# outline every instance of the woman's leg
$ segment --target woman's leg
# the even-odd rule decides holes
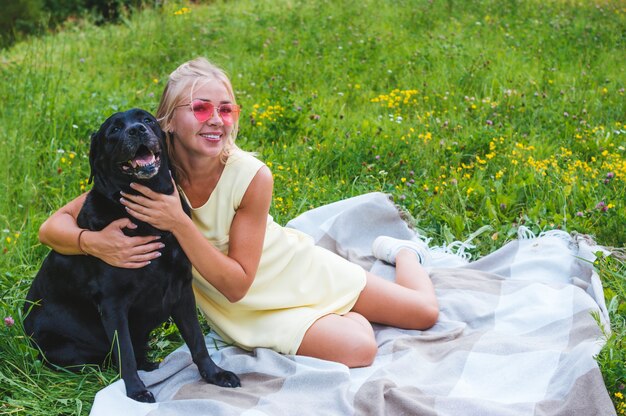
[[[396,256],[396,282],[391,282],[367,272],[367,282],[353,309],[370,321],[406,329],[427,329],[434,325],[438,318],[439,310],[434,288],[427,273],[421,265],[413,251],[406,249],[400,249]]]
[[[350,312],[344,315],[330,314],[318,319],[307,331],[297,352],[298,355],[309,356],[342,363],[351,368],[367,366],[373,362],[377,351],[377,345],[372,327],[368,320],[358,313]]]
[[[391,282],[367,272],[367,282],[352,311],[342,316],[334,314],[327,315],[317,320],[306,333],[296,354],[319,358],[342,363],[350,367],[369,366],[373,361],[377,351],[377,345],[370,321],[407,329],[427,329],[436,323],[439,311],[434,289],[429,277],[419,262],[413,250],[401,249],[396,255],[396,282]]]

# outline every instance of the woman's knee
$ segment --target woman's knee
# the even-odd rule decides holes
[[[419,329],[426,329],[430,328],[436,324],[439,318],[439,308],[436,303],[422,308],[419,312],[419,320],[421,328]]]
[[[335,315],[328,315],[315,322],[306,333],[298,350],[297,354],[315,357],[342,363],[352,368],[368,366],[372,363],[376,355],[378,348],[372,326],[365,318],[358,314],[351,312],[343,316]]]
[[[357,335],[346,345],[345,352],[345,357],[344,364],[351,368],[368,366],[372,364],[378,351],[378,346],[373,331],[371,335],[365,332]]]
[[[430,328],[436,324],[439,318],[439,308],[437,300],[431,300],[433,301],[423,303],[421,302],[417,305],[415,307],[412,314],[414,329],[425,330]]]

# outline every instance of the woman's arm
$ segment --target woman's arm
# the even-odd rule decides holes
[[[135,218],[149,223],[157,228],[171,231],[176,237],[193,265],[202,276],[231,302],[236,302],[245,296],[253,282],[258,268],[262,251],[273,188],[273,179],[269,168],[264,166],[256,174],[246,192],[232,222],[229,235],[229,248],[228,255],[224,255],[203,236],[189,217],[183,212],[177,191],[171,195],[158,194],[140,185],[130,185],[145,196],[124,195],[125,199],[124,204]]]
[[[127,218],[116,220],[100,231],[93,231],[81,229],[77,224],[78,215],[87,197],[87,193],[84,193],[56,211],[42,224],[39,230],[39,241],[60,253],[68,255],[89,254],[99,258],[109,264],[117,267],[132,268],[138,268],[146,265],[161,254],[157,251],[163,244],[154,241],[157,237],[152,236],[140,237],[129,237],[123,234],[123,228],[135,228],[136,226]]]
[[[51,215],[40,227],[39,232],[39,238],[40,242],[50,247],[59,253],[68,255],[83,254],[78,244],[78,236],[81,231],[77,224],[77,217],[88,193],[85,193],[71,201]],[[86,236],[82,234],[81,239],[81,244],[84,250],[84,241],[82,241]]]

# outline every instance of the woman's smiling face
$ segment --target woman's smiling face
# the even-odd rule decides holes
[[[190,156],[205,156],[214,157],[218,156],[231,136],[233,128],[231,123],[225,124],[218,114],[217,107],[221,104],[234,103],[225,86],[219,80],[210,80],[197,89],[177,107],[171,123],[175,143],[178,152],[183,151]],[[193,112],[189,103],[194,100],[200,100],[214,104],[213,114],[204,122],[199,122]]]

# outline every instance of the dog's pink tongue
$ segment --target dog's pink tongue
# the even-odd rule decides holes
[[[135,165],[144,166],[152,163],[155,161],[155,157],[153,153],[149,153],[136,157],[133,161],[133,165]]]

